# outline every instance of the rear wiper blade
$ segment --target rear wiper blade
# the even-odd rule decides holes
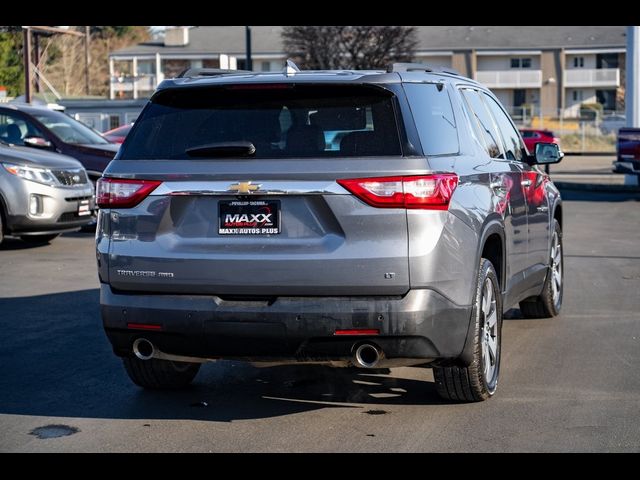
[[[217,142],[193,147],[186,149],[186,153],[190,156],[197,157],[207,157],[216,156],[214,157],[229,156],[242,157],[255,155],[256,149],[253,143],[248,141],[231,141],[229,142]]]

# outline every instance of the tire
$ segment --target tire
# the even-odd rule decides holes
[[[550,253],[549,268],[543,288],[542,294],[536,297],[532,297],[520,302],[520,307],[523,317],[528,318],[551,318],[556,316],[560,313],[563,299],[563,275],[564,271],[563,264],[562,232],[558,221],[554,219],[554,225],[552,237]]]
[[[3,228],[4,230],[3,219],[3,215],[1,201],[0,203],[0,244],[2,244],[4,237],[4,233]]]
[[[50,242],[59,236],[59,234],[50,234],[48,235],[25,235],[20,237],[24,242],[32,244],[44,244]]]
[[[473,358],[471,364],[465,367],[437,367],[433,368],[434,377],[438,394],[444,399],[459,402],[477,402],[486,400],[495,394],[497,386],[500,368],[502,315],[502,300],[497,275],[491,262],[483,258],[480,263],[472,313],[472,323],[469,327],[474,329],[472,350]]]
[[[131,380],[137,385],[143,388],[156,390],[167,389],[178,389],[187,387],[196,376],[202,364],[196,363],[177,362],[155,359],[145,360],[141,360],[135,357],[125,357],[123,360],[124,366]]]

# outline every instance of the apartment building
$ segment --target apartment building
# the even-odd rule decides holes
[[[418,45],[415,54],[415,61],[453,68],[491,88],[514,117],[533,116],[576,118],[581,115],[581,106],[599,103],[606,112],[624,110],[625,26],[417,26]],[[177,75],[183,69],[192,67],[233,68],[243,69],[245,65],[245,39],[243,26],[168,27],[163,42],[145,43],[112,52],[109,57],[111,76],[111,98],[143,98],[149,96],[163,78]],[[253,69],[259,71],[281,70],[287,57],[282,50],[281,26],[256,26],[252,28]]]

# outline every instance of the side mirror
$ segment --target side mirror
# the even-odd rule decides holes
[[[47,149],[52,147],[52,143],[49,141],[41,137],[32,136],[30,137],[26,137],[22,140],[26,146],[29,146],[39,148]]]
[[[531,164],[538,164],[545,165],[558,163],[564,158],[564,153],[560,149],[559,145],[551,143],[535,143],[535,149],[534,154],[531,159]]]

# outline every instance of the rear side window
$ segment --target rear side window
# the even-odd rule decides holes
[[[469,110],[471,112],[472,122],[475,121],[477,130],[481,136],[483,145],[491,158],[502,158],[502,153],[500,137],[493,120],[487,108],[484,104],[477,91],[469,89],[463,89],[461,92]]]
[[[255,148],[254,158],[266,158],[360,156],[400,156],[401,151],[392,93],[375,87],[344,85],[313,85],[275,84],[253,85],[235,85],[166,90],[156,95],[138,120],[122,148],[121,159],[191,159],[194,150],[207,145],[223,146],[233,142],[251,143]]]
[[[422,146],[425,155],[455,154],[459,152],[459,143],[455,120],[449,96],[447,90],[435,84],[415,83],[405,83],[404,87],[411,109]]]
[[[522,161],[524,156],[523,146],[517,131],[506,114],[495,100],[488,95],[483,93],[482,96],[491,111],[500,131],[501,131],[506,153],[506,158],[510,160]]]

